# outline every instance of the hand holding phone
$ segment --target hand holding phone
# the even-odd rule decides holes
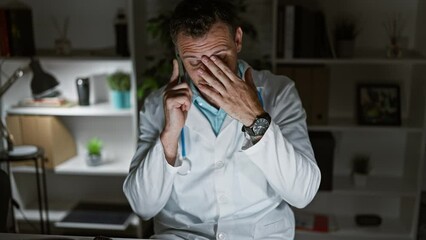
[[[179,58],[178,59],[173,60],[173,72],[169,82],[164,90],[163,99],[163,104],[165,119],[165,125],[161,134],[160,137],[165,153],[166,158],[170,165],[173,165],[176,158],[178,142],[181,131],[185,123],[188,112],[192,104],[192,92],[187,82],[184,81],[184,76],[183,65]]]

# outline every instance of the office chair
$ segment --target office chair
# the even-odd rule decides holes
[[[9,232],[8,230],[8,226],[9,212],[11,209],[11,201],[12,199],[11,194],[11,190],[9,177],[7,173],[1,169],[0,170],[0,232]]]

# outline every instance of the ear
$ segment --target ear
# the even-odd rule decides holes
[[[242,27],[238,27],[236,30],[235,35],[234,41],[235,41],[236,47],[238,54],[241,51],[242,47],[243,32],[241,28]]]

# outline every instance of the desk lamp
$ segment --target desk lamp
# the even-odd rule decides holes
[[[59,91],[54,88],[59,84],[57,80],[50,74],[44,71],[41,67],[39,61],[35,59],[31,59],[30,63],[26,66],[17,69],[12,75],[0,88],[0,99],[14,83],[25,75],[31,72],[34,74],[31,81],[31,88],[32,94],[34,99],[40,99],[46,97],[54,97],[59,95]],[[6,139],[7,143],[7,149],[9,152],[13,150],[13,143],[11,135],[8,132],[7,128],[4,126],[3,121],[0,120],[0,124],[1,132],[2,136]]]
[[[41,231],[43,234],[46,228],[48,234],[50,233],[48,212],[47,193],[44,165],[44,153],[43,149],[36,146],[28,145],[18,146],[14,147],[13,138],[3,123],[2,119],[0,119],[0,130],[1,137],[5,139],[8,147],[0,152],[0,162],[2,161],[7,162],[8,173],[10,178],[10,162],[33,160],[35,164],[39,206]],[[59,83],[51,74],[44,72],[39,63],[36,59],[31,59],[29,65],[17,69],[0,88],[0,99],[14,83],[28,73],[32,71],[33,75],[31,82],[31,89],[34,100],[46,97],[53,97],[58,95],[60,92],[54,89]],[[41,187],[39,179],[38,160],[41,160],[43,188]],[[43,205],[42,200],[44,198],[44,203],[46,219],[46,226],[45,224],[42,212]],[[12,210],[13,223],[15,217]],[[41,189],[44,189],[42,197]]]

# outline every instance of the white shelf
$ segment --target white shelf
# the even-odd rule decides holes
[[[335,216],[337,226],[338,230],[325,233],[321,233],[305,231],[296,231],[296,239],[340,239],[361,239],[365,238],[370,239],[406,239],[410,237],[410,232],[402,223],[399,219],[386,218],[382,218],[382,222],[380,226],[376,227],[360,227],[356,225],[354,216]]]
[[[418,64],[426,64],[426,58],[397,58],[393,59],[387,58],[372,58],[367,57],[363,58],[352,58],[348,59],[330,58],[324,58],[302,59],[304,58],[284,59],[280,58],[275,60],[275,64],[280,64],[305,65],[309,64],[330,65],[343,65],[366,64],[382,65],[395,64],[405,64],[409,65]]]
[[[98,103],[100,104],[85,106],[81,106],[77,105],[69,107],[13,107],[7,110],[7,114],[32,115],[42,115],[65,116],[100,116],[98,117],[107,116],[132,116],[132,109],[116,109],[112,107],[110,103]]]
[[[91,175],[114,176],[126,176],[128,173],[131,160],[131,156],[126,157],[122,157],[122,159],[110,158],[106,157],[103,163],[97,166],[88,166],[85,161],[85,156],[80,156],[78,155],[62,163],[55,167],[53,171],[56,173],[65,174],[69,174],[76,175],[74,174],[85,175]],[[35,168],[33,164],[27,164],[29,165],[17,166],[12,167],[12,171],[18,173],[35,173]],[[41,171],[40,167],[39,169],[40,173]]]
[[[84,175],[100,175],[104,176],[108,175],[121,176],[126,176],[128,173],[131,160],[131,157],[123,157],[122,155],[120,159],[112,158],[105,157],[104,162],[97,166],[88,166],[85,161],[85,156],[77,156],[72,158],[55,167],[54,170],[55,173],[68,174],[77,175],[75,174]]]
[[[366,196],[364,195],[375,196],[388,196],[415,197],[417,193],[417,189],[415,185],[403,180],[402,178],[383,176],[370,176],[367,178],[367,182],[366,186],[356,186],[354,185],[350,176],[333,176],[333,194],[352,195],[359,195]]]

